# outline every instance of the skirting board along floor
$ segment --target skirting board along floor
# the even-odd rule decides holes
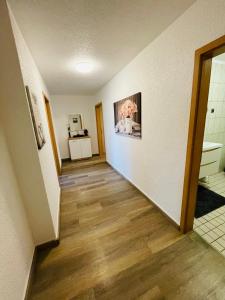
[[[166,218],[179,230],[180,230],[180,225],[177,224],[167,213],[163,210],[153,201],[142,191],[131,181],[126,177],[118,170],[114,167],[107,161],[106,162],[111,168],[115,170],[115,172],[116,172],[126,180],[135,188],[145,197],[156,207],[157,207]]]
[[[58,246],[60,243],[60,226],[61,222],[60,218],[61,214],[61,189],[60,192],[59,206],[58,223],[58,239],[49,241],[45,243],[39,245],[35,247],[30,270],[27,286],[25,297],[25,300],[29,300],[30,298],[32,285],[34,280],[36,264],[38,255],[41,251],[47,251]]]
[[[35,247],[34,252],[31,265],[28,281],[27,285],[26,292],[24,300],[29,300],[30,298],[32,285],[34,280],[34,275],[36,263],[37,257],[37,250]]]
[[[42,251],[46,251],[50,250],[50,249],[58,246],[60,242],[60,241],[58,238],[57,240],[53,240],[39,245],[35,247],[32,260],[29,276],[27,286],[26,292],[24,300],[29,300],[31,295],[31,293],[32,285],[34,281],[35,271],[37,259],[38,253],[40,253]]]

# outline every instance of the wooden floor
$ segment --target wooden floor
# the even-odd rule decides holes
[[[85,166],[95,165],[101,163],[102,163],[106,161],[106,159],[105,155],[99,156],[100,155],[96,155],[90,158],[78,160],[72,161],[70,160],[63,163],[63,170],[65,170],[73,168],[81,168]]]
[[[84,167],[80,169],[66,166],[61,177],[62,194],[61,215],[61,242],[58,247],[48,251],[43,251],[38,254],[37,268],[31,296],[33,300],[59,300],[95,299],[120,300],[139,299],[144,300],[179,299],[186,300],[225,299],[225,259],[202,240],[194,233],[185,236],[181,235],[175,227],[136,189],[105,163]]]

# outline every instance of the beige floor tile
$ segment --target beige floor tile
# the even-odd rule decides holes
[[[208,235],[209,234],[205,234],[201,236],[203,237],[202,238],[208,242],[208,243],[212,243],[215,239]]]
[[[194,231],[198,233],[205,240],[214,247],[217,251],[222,252],[225,257],[225,205],[199,218],[194,220]],[[205,187],[216,193],[225,197],[225,172],[221,172],[216,174],[209,177],[207,182],[200,183]]]
[[[217,227],[209,222],[208,222],[204,224],[206,225],[204,226],[206,226],[211,230],[212,230]],[[221,226],[222,226],[222,225],[221,224]]]
[[[201,229],[199,228],[201,227],[197,227],[195,230],[195,232],[196,232],[201,236],[205,234],[205,232]]]
[[[214,248],[220,252],[223,252],[221,251],[225,250],[223,246],[216,241],[215,241],[211,244],[213,247]]]
[[[225,240],[222,236],[221,238],[217,239],[217,242],[222,246],[225,248]]]

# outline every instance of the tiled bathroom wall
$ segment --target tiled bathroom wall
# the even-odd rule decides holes
[[[209,95],[208,104],[208,109],[206,119],[205,135],[204,138],[205,141],[222,143],[223,145],[220,166],[220,171],[223,171],[225,167],[225,61],[221,62],[214,59],[212,65],[212,71],[211,75]]]

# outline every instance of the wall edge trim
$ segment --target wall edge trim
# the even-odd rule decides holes
[[[30,269],[28,277],[27,285],[26,288],[24,300],[29,300],[31,293],[31,289],[34,279],[35,268],[37,259],[37,248],[35,247],[33,255]]]

